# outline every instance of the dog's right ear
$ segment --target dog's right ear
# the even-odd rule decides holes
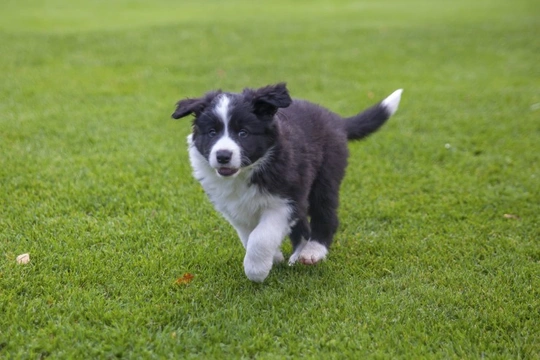
[[[179,119],[193,113],[195,116],[199,116],[210,104],[217,95],[221,93],[221,91],[214,91],[208,93],[204,96],[200,98],[190,99],[192,98],[181,100],[175,105],[177,106],[175,111],[172,115],[172,118]]]
[[[204,109],[204,105],[201,99],[185,99],[180,101],[175,105],[177,106],[175,111],[172,115],[172,118],[179,119],[188,115],[192,113],[200,113]]]

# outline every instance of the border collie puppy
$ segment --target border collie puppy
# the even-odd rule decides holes
[[[279,246],[288,234],[294,248],[288,263],[316,264],[325,258],[338,226],[337,212],[340,186],[345,173],[348,155],[347,141],[361,139],[377,130],[398,108],[402,90],[397,90],[378,104],[352,117],[344,118],[320,106],[303,100],[291,99],[284,82],[257,89],[246,89],[241,93],[211,91],[199,98],[190,98],[179,101],[172,117],[178,119],[194,113],[192,132],[188,137],[189,156],[194,176],[201,184],[214,206],[235,228],[245,249],[244,272],[251,281],[261,282],[267,277],[273,264],[285,260]]]

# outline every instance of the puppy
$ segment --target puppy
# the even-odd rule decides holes
[[[256,89],[246,89],[239,93],[212,91],[198,98],[180,100],[172,117],[178,119],[194,113],[192,132],[188,137],[189,156],[194,176],[200,183],[214,206],[235,228],[245,249],[244,266],[245,273],[250,280],[261,283],[267,277],[273,264],[285,260],[279,246],[288,234],[294,248],[288,263],[316,264],[326,257],[338,225],[337,211],[340,185],[344,176],[348,157],[348,140],[362,139],[377,130],[397,110],[401,97],[402,89],[397,90],[378,104],[352,117],[344,118],[322,107],[304,100],[291,99],[285,82]]]

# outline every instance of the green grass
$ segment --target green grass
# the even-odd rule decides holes
[[[298,358],[492,358],[531,359],[540,357],[540,191],[540,3],[532,0],[430,1],[426,0],[257,2],[239,1],[63,1],[8,0],[0,3],[0,290],[0,358]],[[216,88],[235,91],[285,80],[294,96],[318,102],[344,115],[351,115],[401,87],[405,89],[399,112],[381,131],[365,141],[351,144],[351,158],[341,197],[341,226],[328,260],[317,267],[276,266],[263,285],[248,282],[242,270],[243,250],[233,230],[212,208],[190,173],[185,142],[191,124],[168,119],[177,100]],[[18,266],[16,255],[29,252],[31,263]],[[185,272],[195,275],[190,284],[174,284]]]

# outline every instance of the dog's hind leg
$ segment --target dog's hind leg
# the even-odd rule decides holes
[[[325,209],[321,209],[312,211],[312,218],[311,222],[312,230],[312,237],[305,243],[298,256],[298,261],[304,264],[309,265],[316,264],[325,258],[328,252],[338,225],[337,215],[336,215],[335,210]]]
[[[289,259],[289,265],[294,265],[298,261],[300,254],[307,242],[310,237],[310,227],[307,218],[302,218],[294,225],[289,236],[293,247],[293,253]]]
[[[316,264],[325,258],[339,224],[337,214],[337,210],[339,203],[339,189],[341,178],[334,173],[334,179],[325,179],[324,175],[319,177],[315,182],[310,193],[310,205],[309,212],[311,219],[311,236],[299,254],[298,259],[301,263],[309,265]]]

